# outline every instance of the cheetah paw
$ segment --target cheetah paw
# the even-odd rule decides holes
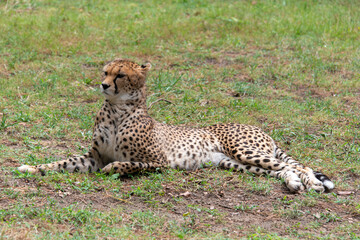
[[[325,190],[323,183],[320,181],[315,181],[308,187],[306,188],[309,190],[315,190],[316,192],[323,193]]]
[[[302,181],[296,180],[290,180],[287,185],[287,186],[291,192],[295,192],[293,193],[304,191],[305,189],[304,185],[300,182]]]
[[[107,165],[103,168],[100,170],[103,172],[111,174],[117,173],[121,173],[121,171],[119,167],[115,164],[113,163],[111,163]]]

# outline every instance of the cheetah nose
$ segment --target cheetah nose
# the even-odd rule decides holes
[[[105,90],[111,86],[105,83],[103,83],[101,84],[103,89]]]

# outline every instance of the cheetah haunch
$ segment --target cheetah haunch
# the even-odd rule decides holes
[[[257,127],[239,124],[219,124],[203,128],[191,128],[171,126],[158,122],[151,118],[147,112],[145,86],[146,74],[151,67],[149,63],[141,66],[129,60],[116,59],[103,68],[104,78],[100,88],[106,99],[97,115],[93,132],[92,146],[89,152],[83,156],[71,158],[53,163],[34,166],[23,165],[17,170],[25,172],[45,174],[47,170],[77,172],[92,172],[100,170],[109,173],[115,172],[121,175],[154,168],[169,167],[190,170],[194,170],[209,163],[214,166],[219,166],[226,169],[233,169],[241,172],[248,171],[255,174],[267,174],[271,176],[284,179],[287,187],[294,193],[306,189],[313,189],[320,192],[333,189],[334,185],[327,176],[319,172],[315,172],[284,153],[267,134]]]

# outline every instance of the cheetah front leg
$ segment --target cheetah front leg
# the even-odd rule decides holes
[[[107,165],[103,168],[101,170],[106,173],[118,173],[121,175],[123,175],[138,172],[142,170],[154,170],[157,168],[163,167],[163,165],[159,163],[147,162],[120,162],[116,161],[118,162],[113,162]]]
[[[154,170],[157,168],[166,167],[169,165],[165,154],[161,150],[159,146],[153,145],[151,146],[153,147],[145,148],[144,155],[140,156],[145,161],[129,161],[125,162],[117,161],[110,163],[100,170],[106,173],[118,173],[121,175],[138,172],[142,170]]]
[[[17,169],[21,172],[28,172],[34,174],[38,174],[45,175],[46,171],[54,171],[83,172],[94,172],[98,170],[98,169],[102,167],[100,163],[94,159],[93,154],[90,152],[82,156],[74,157],[64,160],[47,164],[42,164],[34,166],[24,165],[21,166]]]

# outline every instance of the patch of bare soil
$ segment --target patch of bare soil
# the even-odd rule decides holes
[[[236,74],[232,77],[230,78],[226,78],[222,81],[226,82],[230,82],[234,81],[243,82],[253,83],[254,81],[255,80],[248,75],[249,74],[243,73],[238,73],[240,74]]]
[[[309,96],[320,99],[324,99],[324,98],[332,96],[334,93],[323,90],[325,89],[316,88],[310,85],[304,84],[296,84],[296,89],[295,94],[303,99],[304,99]]]
[[[220,58],[206,57],[204,63],[210,65],[215,65],[217,67],[223,67],[235,64],[235,61],[232,59],[220,57],[222,58]]]
[[[360,89],[356,94],[356,96],[354,97],[347,96],[343,97],[343,102],[344,100],[345,105],[349,105],[358,106],[360,105]]]
[[[302,100],[309,96],[314,97],[312,98],[323,99],[328,98],[334,96],[336,96],[341,93],[339,89],[334,89],[331,91],[326,90],[326,89],[314,86],[310,84],[299,83],[295,83],[295,89],[294,93]],[[345,105],[351,105],[355,106],[360,104],[360,90],[358,89],[352,89],[351,92],[354,93],[354,96],[345,96],[341,99]]]

